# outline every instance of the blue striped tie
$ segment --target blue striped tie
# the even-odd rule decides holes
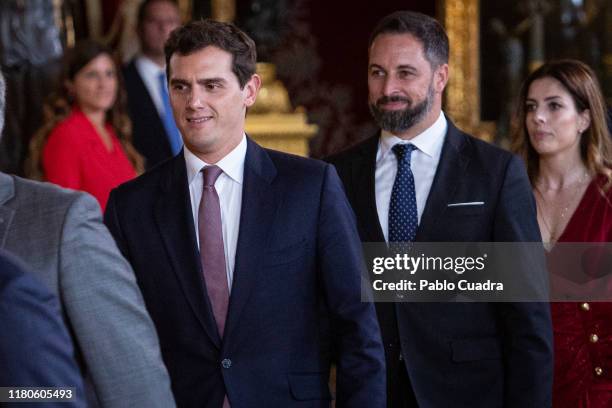
[[[158,77],[164,112],[162,118],[163,123],[173,155],[175,155],[182,149],[183,144],[181,136],[176,126],[173,115],[166,84],[166,76],[162,71]]]

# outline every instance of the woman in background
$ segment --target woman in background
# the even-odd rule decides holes
[[[96,198],[104,211],[111,189],[135,177],[143,169],[143,161],[131,144],[131,124],[126,113],[124,92],[119,85],[119,74],[110,50],[90,39],[78,43],[65,54],[63,72],[57,91],[46,106],[46,122],[33,138],[30,147],[30,159],[27,168],[29,177],[41,179],[69,188],[88,192]]]
[[[521,89],[513,139],[515,149],[525,160],[537,205],[539,225],[543,241],[551,247],[558,242],[612,242],[612,144],[607,126],[604,100],[595,75],[587,65],[573,59],[546,63],[527,78]],[[555,350],[555,373],[553,395],[553,407],[612,407],[612,303],[580,303],[558,302],[551,305]]]

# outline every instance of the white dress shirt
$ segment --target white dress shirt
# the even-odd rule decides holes
[[[397,171],[397,158],[391,149],[396,144],[401,143],[406,144],[411,143],[416,147],[411,156],[411,169],[414,176],[418,219],[419,224],[433,181],[440,158],[442,148],[448,124],[442,111],[434,124],[423,132],[410,140],[405,140],[382,130],[376,158],[375,181],[375,195],[377,211],[384,238],[388,243],[388,217],[391,194]]]
[[[141,77],[156,108],[160,117],[164,117],[164,106],[161,94],[159,78],[160,73],[165,74],[165,67],[161,67],[147,57],[141,55],[135,59],[135,65]]]
[[[215,182],[215,188],[219,197],[221,214],[222,229],[228,286],[231,292],[232,285],[236,251],[240,220],[244,166],[247,147],[246,135],[244,135],[239,145],[223,158],[215,164],[223,171]],[[185,146],[184,151],[192,211],[197,242],[199,248],[198,214],[203,188],[203,175],[201,171],[204,167],[212,165],[201,160]]]

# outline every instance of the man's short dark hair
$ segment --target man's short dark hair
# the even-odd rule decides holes
[[[165,51],[167,75],[170,79],[170,59],[174,53],[184,56],[191,54],[211,45],[232,54],[232,69],[242,89],[256,71],[256,49],[254,41],[245,33],[231,23],[225,23],[207,19],[188,23],[174,30],[165,45]]]
[[[448,63],[449,51],[449,42],[448,37],[444,29],[437,20],[427,15],[421,13],[408,11],[398,11],[388,15],[378,22],[370,36],[368,48],[370,49],[377,36],[384,34],[411,34],[420,41],[423,45],[425,56],[434,69],[442,64]]]
[[[137,12],[137,27],[141,27],[144,20],[146,16],[147,10],[150,4],[158,2],[167,2],[173,4],[178,10],[178,4],[176,0],[144,0],[139,6]]]

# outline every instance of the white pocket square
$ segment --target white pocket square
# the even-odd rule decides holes
[[[480,206],[484,205],[484,202],[482,201],[475,201],[473,202],[468,202],[450,203],[446,206],[449,207],[469,206]]]

